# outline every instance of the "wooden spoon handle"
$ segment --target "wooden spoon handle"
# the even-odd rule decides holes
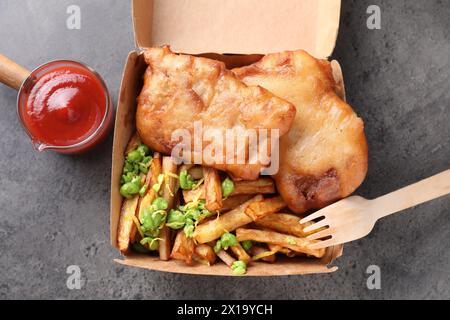
[[[6,85],[14,89],[19,90],[23,82],[27,79],[31,72],[23,67],[1,54],[0,55],[0,81]]]
[[[398,190],[376,199],[372,201],[374,213],[378,219],[414,206],[421,204],[448,194],[450,194],[450,169],[411,185]]]

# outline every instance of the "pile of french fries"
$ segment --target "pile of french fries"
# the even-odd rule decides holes
[[[272,263],[276,262],[277,256],[283,255],[289,257],[304,256],[318,258],[324,257],[325,249],[311,250],[310,245],[317,242],[306,239],[307,235],[304,230],[309,224],[300,224],[301,217],[290,213],[284,201],[276,192],[274,181],[268,177],[262,177],[255,181],[227,181],[233,188],[225,198],[223,194],[223,181],[228,178],[226,174],[215,169],[194,165],[177,165],[172,158],[154,152],[147,174],[141,177],[145,192],[123,200],[118,229],[118,248],[124,255],[131,251],[149,254],[158,253],[161,260],[175,259],[183,261],[188,265],[199,263],[210,265],[222,261],[230,267],[235,274],[244,274],[248,266],[257,261]],[[157,234],[151,242],[141,240],[146,238],[143,222],[143,217],[155,201],[160,198],[164,199],[165,210],[158,210],[158,217],[163,217],[157,229]],[[136,134],[127,145],[125,157],[142,143]],[[191,214],[189,208],[194,208],[194,218],[183,221],[183,215]],[[180,186],[185,184],[186,171],[192,186],[184,189]],[[182,173],[184,180],[180,181]],[[178,217],[180,221],[174,221]]]

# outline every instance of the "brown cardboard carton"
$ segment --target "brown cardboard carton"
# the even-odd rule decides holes
[[[341,0],[251,0],[132,0],[135,42],[139,48],[169,44],[174,51],[205,56],[224,61],[229,68],[251,64],[258,60],[262,54],[279,51],[304,49],[319,58],[326,58],[330,56],[334,48],[338,30]],[[111,244],[117,248],[117,228],[122,200],[119,190],[119,185],[124,159],[124,151],[129,140],[135,130],[136,99],[142,87],[142,78],[146,65],[139,50],[129,52],[123,75],[116,114],[112,164],[111,190],[110,229]],[[334,272],[338,267],[330,267],[331,263],[342,254],[343,246],[328,248],[326,255],[321,259],[296,258],[292,259],[278,259],[277,264],[255,263],[249,268],[247,276],[272,276]],[[155,256],[132,254],[114,261],[124,265],[169,272],[210,275],[232,275],[229,268],[222,263],[210,267],[199,264],[191,267],[179,261],[161,261]],[[335,79],[341,89],[341,94],[345,99],[345,94],[341,68],[334,60],[332,64]]]
[[[141,48],[170,44],[173,51],[195,54],[209,53],[236,54],[264,54],[282,51],[303,49],[319,58],[326,58],[331,55],[335,45],[339,25],[340,7],[341,0],[181,0],[134,0],[133,5],[133,17],[135,40],[137,46]]]

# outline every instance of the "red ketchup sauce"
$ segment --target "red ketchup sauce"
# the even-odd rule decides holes
[[[56,66],[35,75],[33,80],[33,84],[29,87],[27,96],[24,102],[24,108],[21,112],[22,120],[38,149],[52,149],[64,153],[78,153],[86,151],[103,139],[109,126],[112,121],[111,111],[109,105],[109,96],[105,87],[96,74],[83,65],[69,62],[68,64]]]

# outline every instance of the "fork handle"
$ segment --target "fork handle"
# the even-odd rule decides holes
[[[372,201],[375,218],[378,219],[429,201],[446,195],[450,193],[450,168],[448,170],[398,190],[376,199]]]

